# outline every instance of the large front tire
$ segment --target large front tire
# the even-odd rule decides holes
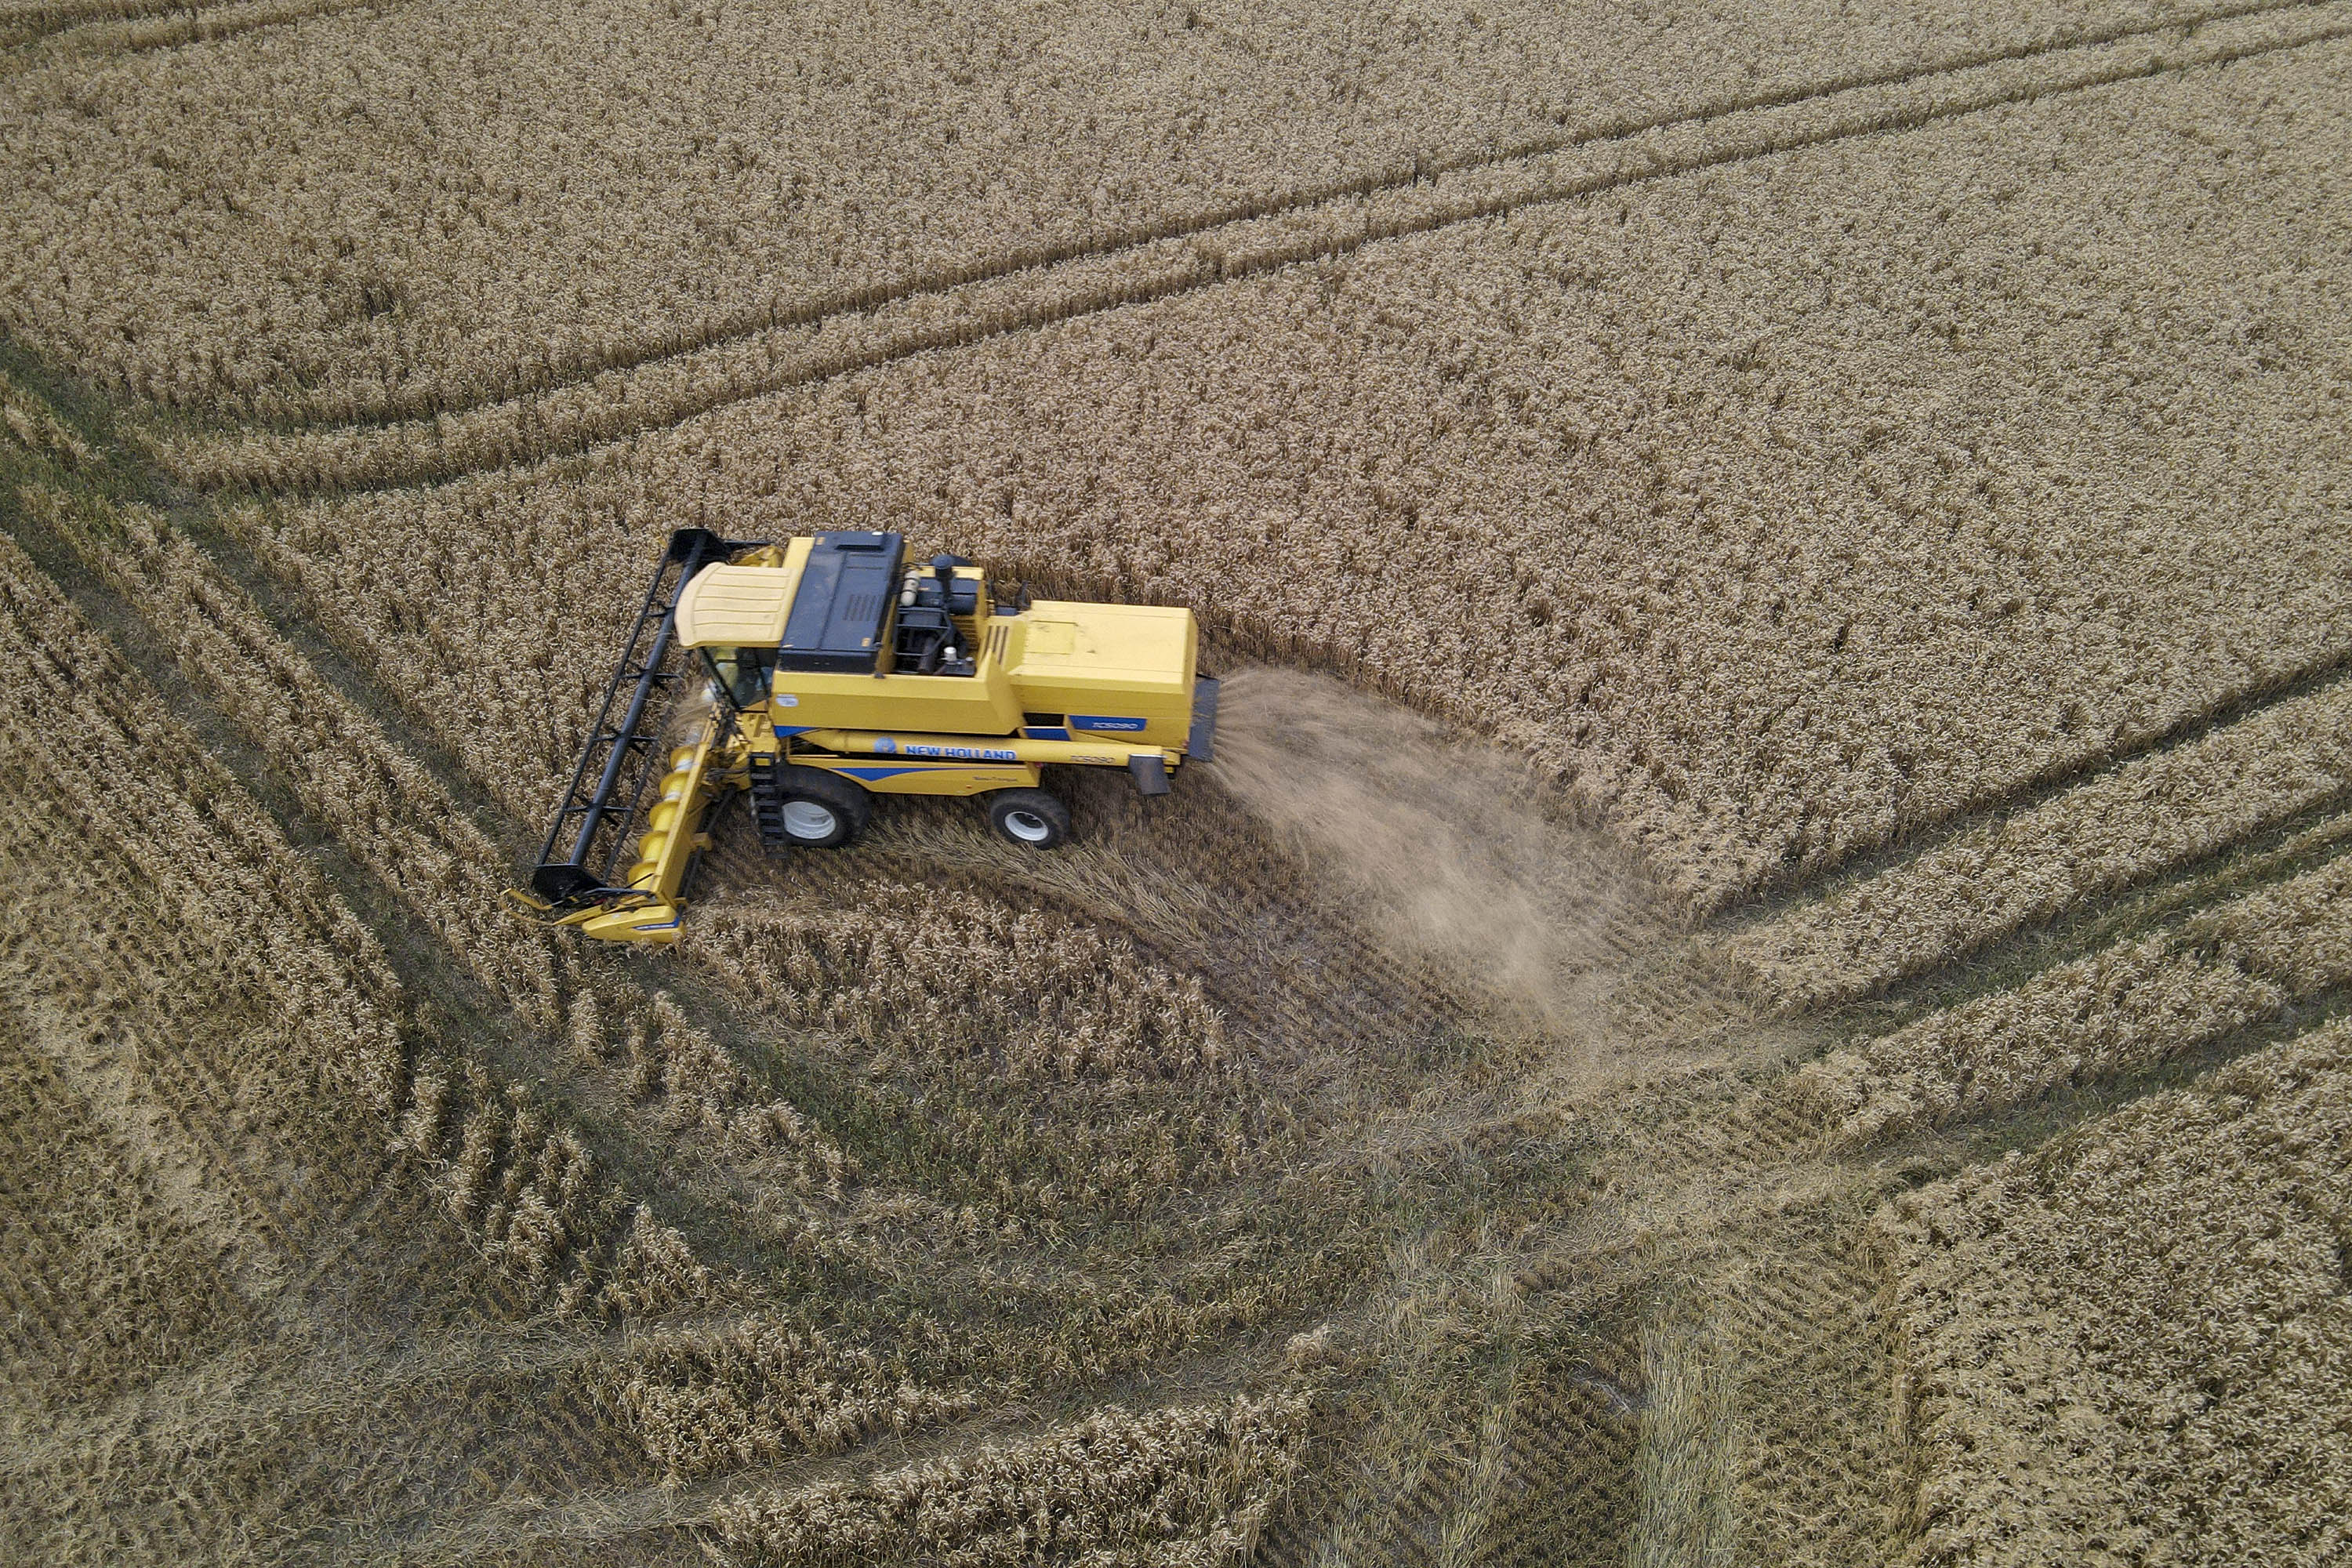
[[[986,797],[988,816],[992,827],[1007,841],[1024,848],[1051,849],[1067,841],[1072,825],[1068,809],[1058,798],[1041,789],[1021,787],[991,792]]]
[[[817,848],[846,846],[862,834],[870,820],[871,802],[867,790],[854,781],[822,769],[793,765],[776,770],[772,795],[775,819],[784,841],[792,847]]]

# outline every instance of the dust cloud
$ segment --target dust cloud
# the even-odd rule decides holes
[[[1598,833],[1547,819],[1524,772],[1496,749],[1448,738],[1435,723],[1324,677],[1253,667],[1224,680],[1213,773],[1245,808],[1287,836],[1370,930],[1396,948],[1442,962],[1461,980],[1549,1030],[1590,1036],[1594,1000],[1634,951],[1660,931],[1647,888],[1617,846]]]

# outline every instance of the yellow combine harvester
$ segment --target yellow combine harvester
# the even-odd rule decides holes
[[[675,942],[691,868],[709,842],[703,820],[723,791],[746,790],[763,842],[771,850],[844,846],[866,826],[876,794],[979,796],[994,828],[1017,845],[1049,849],[1069,835],[1067,807],[1040,786],[1040,767],[1053,763],[1125,768],[1142,794],[1167,794],[1170,772],[1188,758],[1210,758],[1217,682],[1196,673],[1197,626],[1189,609],[999,598],[981,569],[956,556],[909,565],[898,532],[825,532],[780,542],[727,541],[703,529],[675,532],[646,596],[568,793],[520,903],[536,914],[606,941]],[[698,673],[708,679],[711,710],[694,733],[665,745],[656,694]]]

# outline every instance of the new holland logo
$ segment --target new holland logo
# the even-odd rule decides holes
[[[1017,754],[1013,749],[900,742],[890,737],[879,737],[874,743],[872,749],[876,754],[941,759],[999,762],[1017,761]]]

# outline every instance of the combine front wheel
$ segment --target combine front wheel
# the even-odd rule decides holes
[[[865,829],[870,815],[870,796],[856,782],[822,769],[789,765],[775,768],[763,779],[756,770],[753,782],[754,805],[764,840],[772,847],[836,847],[853,841]]]
[[[1067,840],[1070,831],[1069,809],[1056,797],[1039,788],[1013,788],[992,792],[986,797],[989,822],[1007,840],[1024,847],[1042,849],[1055,847]]]

